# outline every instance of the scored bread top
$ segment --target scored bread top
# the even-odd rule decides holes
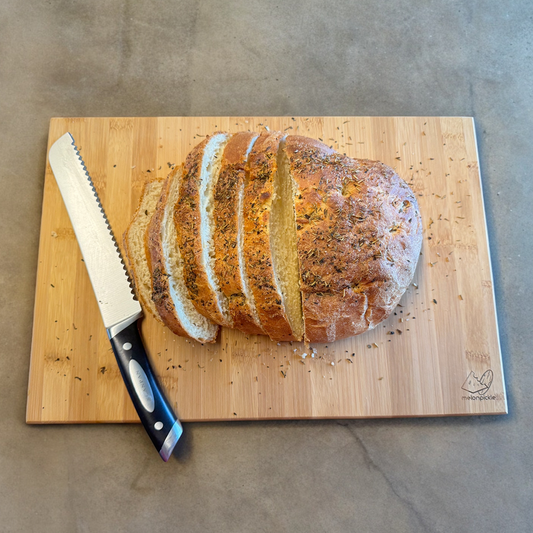
[[[298,187],[295,204],[297,221],[298,249],[306,340],[310,342],[328,342],[359,334],[374,327],[390,314],[411,282],[419,256],[422,240],[422,222],[416,198],[406,183],[389,167],[379,162],[351,159],[337,153],[319,141],[300,136],[287,136],[286,149],[294,179]]]
[[[244,225],[244,244],[243,248],[246,270],[262,327],[272,340],[282,341],[301,340],[293,334],[283,303],[281,292],[276,282],[270,244],[270,218],[274,189],[274,176],[277,171],[277,154],[283,134],[278,131],[259,136],[251,151],[248,160],[248,181],[245,188],[243,205]]]
[[[162,321],[160,316],[151,297],[151,279],[145,239],[146,230],[154,212],[163,186],[163,180],[153,180],[146,183],[138,206],[131,222],[123,235],[123,242],[130,275],[133,282],[135,293],[143,309],[151,313],[158,321]]]
[[[174,211],[174,217],[178,246],[183,260],[184,270],[184,279],[192,302],[200,314],[221,325],[231,327],[233,322],[227,308],[227,299],[219,287],[214,271],[213,229],[213,191],[222,159],[222,151],[229,137],[226,133],[216,133],[208,137],[191,151],[186,160],[179,196]]]
[[[157,207],[148,227],[146,234],[148,252],[147,256],[152,280],[152,300],[163,322],[171,331],[177,335],[190,337],[201,342],[214,342],[218,331],[219,327],[203,316],[199,314],[189,298],[188,292],[183,280],[183,267],[175,237],[175,232],[173,220],[173,211],[174,203],[178,193],[183,171],[183,167],[177,167],[165,181]]]
[[[215,271],[220,287],[227,298],[229,311],[232,318],[234,327],[248,334],[264,334],[259,321],[252,292],[249,288],[249,283],[244,264],[243,249],[243,200],[246,174],[245,168],[249,153],[259,134],[251,132],[241,132],[232,136],[224,151],[222,165],[215,189],[214,200],[214,208],[215,236],[214,240],[215,254]]]

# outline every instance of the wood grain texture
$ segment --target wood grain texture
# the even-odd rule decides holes
[[[407,117],[169,117],[161,118],[60,118],[50,121],[49,146],[68,130],[74,135],[116,236],[122,235],[137,204],[144,183],[153,177],[164,178],[205,135],[214,131],[279,130],[319,138],[348,156],[380,160],[396,169],[417,194],[424,222],[424,244],[414,282],[391,317],[371,332],[331,344],[306,347],[301,343],[272,343],[267,337],[246,335],[224,328],[215,345],[204,345],[177,337],[150,317],[143,320],[142,333],[155,370],[183,421],[212,420],[387,417],[498,414],[507,413],[486,226],[473,120],[469,118]],[[70,222],[48,162],[45,179],[27,409],[27,423],[138,422],[119,373]],[[493,376],[489,389],[480,393],[464,383],[472,371],[477,378]]]

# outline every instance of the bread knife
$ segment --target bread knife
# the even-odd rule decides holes
[[[139,321],[143,315],[139,302],[135,299],[122,258],[103,208],[86,167],[70,133],[66,133],[53,144],[49,152],[49,161],[74,229],[110,342],[127,389],[141,422],[163,460],[167,462],[182,433],[182,427],[160,386],[151,368],[138,328]]]

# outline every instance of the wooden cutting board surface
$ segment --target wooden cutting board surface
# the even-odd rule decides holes
[[[168,117],[162,118],[60,118],[50,120],[49,146],[68,130],[74,136],[118,240],[129,223],[145,182],[156,177],[164,178],[173,164],[181,163],[192,148],[212,131],[279,130],[318,138],[349,156],[380,160],[396,169],[417,194],[424,222],[424,243],[414,282],[391,317],[374,330],[360,336],[330,344],[276,343],[263,336],[249,336],[224,328],[216,344],[204,345],[175,336],[150,317],[143,320],[142,331],[155,371],[183,421],[260,419],[349,418],[496,414],[507,413],[488,244],[473,118],[405,117]],[[48,161],[45,179],[27,408],[27,423],[134,422],[138,420],[123,383],[108,340],[78,245]]]

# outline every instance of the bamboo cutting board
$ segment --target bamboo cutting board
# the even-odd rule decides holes
[[[143,320],[142,333],[155,370],[183,421],[262,419],[394,417],[487,414],[503,414],[507,410],[474,125],[472,118],[399,117],[169,117],[161,118],[52,118],[48,146],[69,130],[75,138],[116,236],[120,242],[147,179],[165,177],[172,165],[182,162],[189,151],[212,131],[279,130],[318,138],[349,156],[380,160],[393,167],[411,185],[419,200],[424,223],[424,244],[414,281],[391,317],[371,332],[347,340],[305,347],[303,343],[275,343],[266,338],[224,329],[215,345],[204,345],[175,336],[149,317]],[[114,359],[80,252],[51,169],[47,162],[45,180],[27,409],[27,423],[138,422]]]

